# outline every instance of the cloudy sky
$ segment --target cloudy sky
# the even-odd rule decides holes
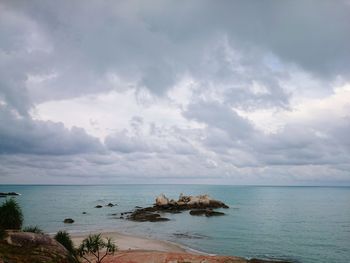
[[[45,0],[0,0],[0,183],[57,183],[61,184],[158,183],[254,184],[301,185],[350,185],[350,0],[299,1],[212,1],[200,0],[180,1],[154,0],[150,1],[74,0],[49,1]]]

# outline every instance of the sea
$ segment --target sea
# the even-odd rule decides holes
[[[37,225],[47,233],[55,233],[60,230],[65,230],[71,233],[83,233],[91,231],[114,231],[134,235],[176,242],[188,248],[211,254],[219,254],[240,256],[250,258],[286,259],[298,263],[350,263],[350,187],[313,187],[241,186],[219,185],[0,185],[0,192],[17,192],[22,195],[16,197],[23,211],[25,226]],[[180,193],[187,195],[207,194],[228,204],[230,209],[218,209],[226,214],[225,216],[211,217],[192,216],[186,211],[180,214],[163,214],[171,220],[164,222],[132,222],[120,218],[120,213],[134,210],[136,206],[144,207],[153,205],[156,196],[163,193],[170,198],[177,199]],[[71,224],[63,224],[64,218],[72,218],[75,222]],[[109,203],[118,204],[113,207],[105,207]],[[95,205],[105,206],[98,210]],[[1,204],[6,198],[0,198]]]

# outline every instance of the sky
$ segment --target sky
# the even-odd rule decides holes
[[[73,0],[0,0],[0,184],[102,184],[145,183],[271,185],[350,185],[350,0],[345,0],[223,1],[191,0],[187,1]]]

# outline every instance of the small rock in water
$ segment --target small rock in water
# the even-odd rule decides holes
[[[188,213],[190,213],[190,215],[196,216],[200,216],[204,215],[208,217],[214,216],[218,216],[225,215],[225,213],[216,211],[214,211],[211,209],[195,209],[197,210],[192,210]]]
[[[64,223],[65,223],[68,224],[66,223],[70,224],[74,223],[74,220],[70,218],[66,218],[65,220],[64,218]]]
[[[160,214],[155,213],[147,211],[141,210],[137,210],[131,214],[128,218],[128,219],[139,222],[155,222],[166,221],[170,221],[168,220],[170,219],[161,217]]]
[[[86,212],[82,212],[82,214],[88,214]]]
[[[173,233],[173,237],[174,236],[178,238],[195,239],[202,239],[207,238],[209,237],[204,235],[193,233],[186,232],[184,233]]]
[[[110,203],[105,206],[112,207],[115,205],[111,203]]]
[[[127,212],[122,212],[121,215],[132,214],[134,212],[129,211]]]
[[[225,215],[225,213],[211,210],[209,211],[205,214],[207,217],[214,216],[220,216]]]
[[[95,208],[102,208],[104,206],[100,205],[96,205],[98,206],[95,206]]]
[[[0,192],[0,196],[2,197],[7,196],[17,196],[21,194],[14,192]]]
[[[206,213],[206,209],[199,209],[197,210],[192,210],[188,213],[190,213],[190,215],[199,216],[204,215]]]

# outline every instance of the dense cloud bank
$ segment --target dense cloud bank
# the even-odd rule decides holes
[[[87,182],[175,182],[291,184],[314,184],[350,183],[350,143],[349,139],[350,127],[350,6],[349,1],[223,1],[219,3],[211,1],[155,1],[146,4],[142,1],[12,1],[2,0],[0,7],[0,182],[18,183],[25,182],[79,183],[82,178],[87,178]]]
[[[75,127],[69,130],[61,123],[56,123],[48,121],[36,121],[26,117],[17,116],[13,113],[5,109],[1,109],[0,114],[0,119],[1,123],[0,130],[0,154],[10,154],[23,153],[45,155],[65,155],[92,152],[99,152],[103,151],[103,147],[97,138],[87,135],[84,129]]]

